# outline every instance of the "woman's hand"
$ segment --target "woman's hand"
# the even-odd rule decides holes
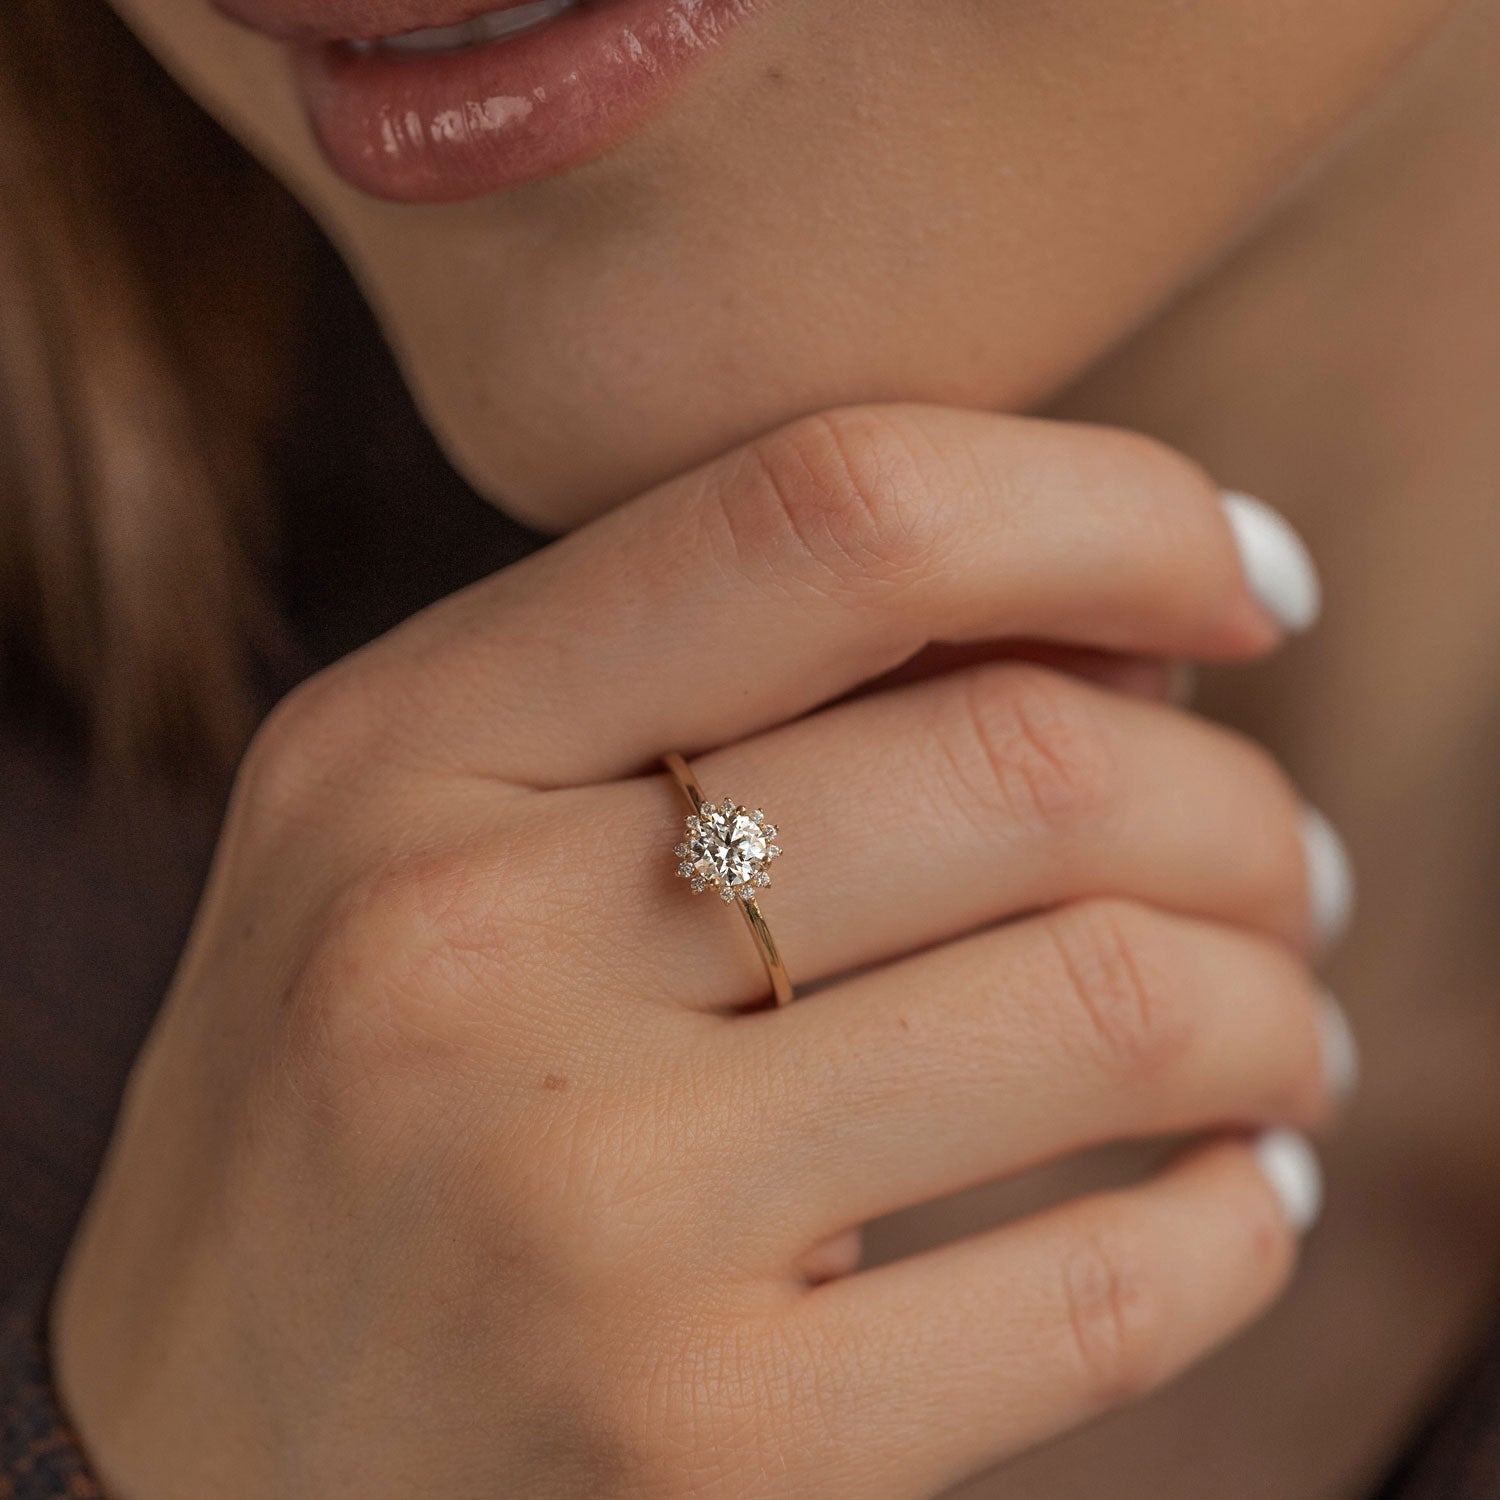
[[[130,1090],[117,1138],[54,1308],[63,1392],[117,1500],[359,1496],[922,1497],[1156,1385],[1258,1313],[1286,1280],[1309,1189],[1307,1159],[1265,1125],[1316,1127],[1330,1109],[1325,1004],[1307,963],[1316,925],[1300,801],[1265,753],[1184,713],[1031,664],[997,659],[911,681],[888,676],[931,642],[1037,641],[1158,658],[1251,658],[1276,644],[1282,623],[1310,610],[1312,583],[1294,543],[1240,511],[1254,582],[1214,489],[1190,463],[1135,435],[942,410],[882,407],[808,419],[652,493],[423,615],[304,686],[273,715],[246,759],[189,948]],[[1207,1138],[1146,1183],[1048,1211],[903,1263],[857,1271],[858,1226],[874,1217],[1106,1141],[1183,1133]],[[787,851],[763,906],[796,979],[817,991],[788,1009],[745,1012],[767,986],[741,922],[673,877],[684,808],[656,757],[687,752],[707,793],[768,809]]]

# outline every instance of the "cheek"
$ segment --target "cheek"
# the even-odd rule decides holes
[[[1227,0],[1187,7],[1170,0],[1078,0],[1047,6],[1004,0],[782,0],[648,128],[599,162],[483,203],[411,212],[360,198],[333,179],[311,148],[278,53],[213,20],[200,0],[132,0],[143,28],[187,82],[289,179],[357,265],[432,425],[454,459],[484,493],[542,525],[570,525],[745,437],[807,410],[859,400],[914,399],[1013,409],[1034,405],[1075,375],[1226,242],[1450,7],[1452,0]]]

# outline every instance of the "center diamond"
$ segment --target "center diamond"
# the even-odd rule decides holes
[[[772,841],[777,831],[758,809],[752,812],[726,798],[720,807],[705,804],[686,820],[687,838],[675,851],[679,859],[678,874],[690,880],[694,891],[716,888],[723,900],[751,899],[757,889],[768,887],[772,881],[766,866],[782,852]]]

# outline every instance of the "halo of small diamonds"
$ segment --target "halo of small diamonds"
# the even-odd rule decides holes
[[[782,850],[771,841],[777,831],[760,809],[751,810],[727,797],[718,806],[705,802],[698,811],[685,817],[685,839],[674,848],[678,877],[689,880],[693,892],[715,891],[726,904],[739,899],[747,904],[772,883],[768,865],[781,856]]]

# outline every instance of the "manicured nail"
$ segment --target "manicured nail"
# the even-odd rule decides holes
[[[1302,538],[1280,514],[1261,501],[1237,492],[1224,492],[1221,502],[1233,530],[1250,589],[1264,610],[1287,631],[1303,632],[1314,624],[1321,610],[1321,588],[1316,568]]]
[[[1317,1157],[1308,1141],[1298,1133],[1288,1130],[1271,1130],[1262,1134],[1255,1143],[1255,1156],[1261,1171],[1280,1201],[1288,1223],[1299,1233],[1307,1231],[1319,1218],[1323,1202],[1323,1176]]]
[[[1342,840],[1327,818],[1315,809],[1306,808],[1301,829],[1308,873],[1308,887],[1313,929],[1320,945],[1327,947],[1337,942],[1347,930],[1353,914],[1355,899],[1355,884],[1352,864]]]
[[[1344,1009],[1331,994],[1325,994],[1319,1003],[1318,1024],[1322,1043],[1324,1074],[1330,1093],[1341,1102],[1352,1096],[1357,1087],[1360,1073],[1360,1062],[1358,1045]]]

